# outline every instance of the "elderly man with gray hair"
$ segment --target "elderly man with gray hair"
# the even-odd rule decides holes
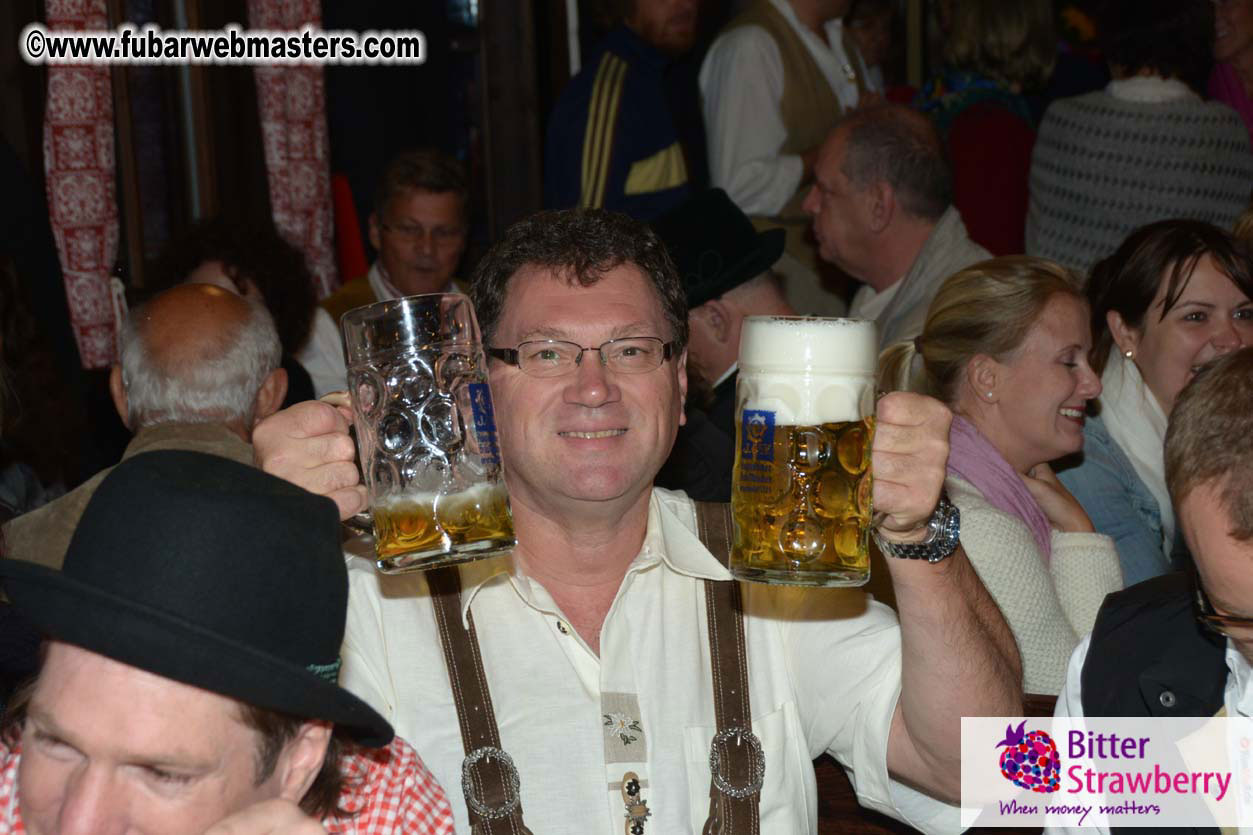
[[[110,388],[116,409],[133,436],[122,459],[156,449],[178,449],[208,453],[251,465],[253,458],[250,442],[253,427],[280,407],[287,388],[286,374],[280,367],[281,348],[272,318],[263,306],[210,284],[186,284],[164,291],[133,311],[122,331],[121,362],[111,370]],[[108,472],[108,468],[57,500],[9,522],[2,528],[7,556],[59,568],[83,509]]]
[[[988,251],[971,240],[957,209],[952,204],[951,176],[942,145],[928,117],[901,105],[877,105],[854,111],[840,121],[821,147],[815,169],[815,182],[802,206],[813,218],[813,229],[821,257],[863,283],[849,307],[849,315],[877,321],[881,346],[920,335],[929,305],[941,283],[953,273],[991,257]]]

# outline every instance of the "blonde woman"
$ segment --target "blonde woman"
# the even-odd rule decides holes
[[[885,388],[921,391],[945,401],[954,412],[947,492],[962,514],[962,541],[971,562],[1007,619],[1022,654],[1025,691],[1055,695],[1061,690],[1070,653],[1092,626],[1104,595],[1123,587],[1117,554],[1110,537],[1095,533],[1086,512],[1053,475],[1048,462],[1081,449],[1085,406],[1101,392],[1100,380],[1088,363],[1090,344],[1087,305],[1072,274],[1051,262],[1023,257],[1006,257],[979,263],[948,278],[929,309],[925,329],[918,339],[889,346],[881,356],[881,375]]]

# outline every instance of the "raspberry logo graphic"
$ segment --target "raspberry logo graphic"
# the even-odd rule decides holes
[[[1007,746],[1001,753],[999,764],[1004,777],[1016,785],[1042,794],[1056,792],[1059,787],[1060,761],[1056,745],[1049,735],[1042,731],[1034,730],[1024,734],[1025,720],[1016,729],[1011,725],[1007,726],[1005,738],[996,747]]]

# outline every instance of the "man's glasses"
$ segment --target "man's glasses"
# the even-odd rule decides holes
[[[1194,591],[1194,607],[1197,620],[1208,629],[1223,636],[1244,639],[1253,638],[1253,618],[1221,614],[1216,612],[1209,599],[1200,580],[1199,574],[1193,565],[1190,570]]]
[[[459,242],[465,236],[465,230],[461,227],[447,227],[439,226],[428,230],[420,225],[398,225],[383,223],[382,228],[396,236],[411,243],[419,244],[423,242],[429,237],[437,247],[447,247]]]
[[[602,366],[613,372],[624,374],[645,373],[657,369],[674,354],[675,343],[652,337],[630,337],[610,340],[597,347],[583,347],[575,343],[555,340],[540,340],[523,342],[515,348],[487,348],[487,354],[517,367],[528,375],[538,377],[556,377],[573,373],[580,364],[586,351],[598,352]]]

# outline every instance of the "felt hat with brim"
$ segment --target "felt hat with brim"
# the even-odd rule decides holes
[[[786,233],[781,228],[758,232],[750,220],[722,189],[711,189],[695,196],[652,222],[653,229],[665,244],[676,266],[686,292],[689,310],[716,298],[767,270],[778,260],[784,249]]]
[[[0,578],[10,599],[45,635],[140,669],[272,711],[333,722],[365,746],[385,746],[394,735],[389,724],[374,710],[336,683],[347,608],[347,582],[335,503],[253,468],[213,455],[163,449],[125,459],[99,484],[76,528],[60,571],[16,560],[0,560]]]

